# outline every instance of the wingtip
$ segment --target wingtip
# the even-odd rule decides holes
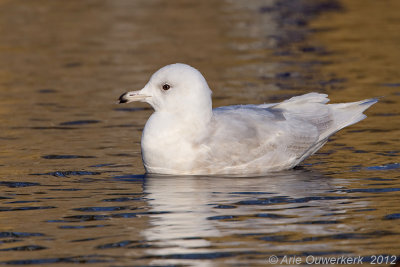
[[[376,98],[367,99],[362,102],[361,105],[367,105],[369,106],[374,104],[378,102],[380,98],[376,97]]]

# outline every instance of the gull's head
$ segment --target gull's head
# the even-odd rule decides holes
[[[211,91],[206,81],[202,75],[197,69],[185,64],[178,63],[174,64],[168,65],[160,69],[152,75],[148,83],[147,83],[142,90],[127,92],[121,95],[119,99],[119,103],[127,103],[135,101],[147,102],[153,107],[155,111],[178,112],[197,112],[200,110],[211,112]]]

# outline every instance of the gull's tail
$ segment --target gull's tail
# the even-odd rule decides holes
[[[317,128],[319,136],[315,143],[306,150],[296,161],[293,166],[297,165],[300,162],[320,149],[328,140],[328,138],[340,130],[348,126],[356,123],[367,117],[363,112],[379,100],[375,98],[355,102],[335,104],[326,104],[329,100],[326,94],[310,93],[295,97],[273,106],[272,109],[277,108],[285,110],[286,114],[301,118],[303,120],[312,124]]]
[[[373,99],[368,99],[360,101],[347,103],[333,104],[327,105],[331,108],[334,121],[333,119],[333,124],[330,128],[330,132],[324,133],[329,135],[324,138],[328,137],[343,128],[356,123],[368,117],[362,113],[367,109],[374,104],[378,102],[378,98],[371,98]]]
[[[319,139],[301,158],[296,165],[300,162],[320,149],[328,140],[328,138],[340,130],[346,127],[356,123],[366,118],[367,117],[363,112],[378,101],[378,99],[374,98],[355,102],[335,104],[327,104],[330,109],[332,118],[333,116],[332,122],[328,123],[329,127],[325,128],[320,133]]]
[[[376,98],[368,99],[355,102],[334,104],[326,104],[329,100],[327,95],[312,92],[304,95],[293,97],[290,99],[275,105],[271,108],[281,108],[292,114],[294,114],[311,123],[316,126],[319,132],[319,141],[327,140],[327,138],[343,128],[356,123],[367,117],[363,112],[379,100]]]

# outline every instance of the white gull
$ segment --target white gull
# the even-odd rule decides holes
[[[147,173],[184,175],[217,174],[252,175],[293,168],[323,146],[331,135],[343,128],[358,122],[366,117],[362,112],[378,101],[374,98],[356,102],[335,104],[326,104],[329,100],[326,94],[312,93],[294,97],[280,103],[255,105],[241,105],[220,107],[212,109],[211,91],[205,79],[199,71],[189,65],[177,63],[165,66],[153,74],[143,89],[125,93],[119,97],[120,103],[139,101],[149,103],[155,111],[148,120],[142,133],[141,146],[143,163]]]

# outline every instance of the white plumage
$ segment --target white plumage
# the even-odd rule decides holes
[[[329,100],[326,94],[312,93],[294,97],[280,103],[273,104],[229,106],[212,109],[211,92],[206,81],[199,71],[185,64],[172,64],[162,68],[152,75],[151,79],[142,90],[124,93],[120,98],[120,103],[139,101],[148,102],[155,110],[145,125],[141,142],[143,162],[147,173],[172,174],[182,175],[187,174],[220,174],[253,175],[292,168],[323,146],[331,135],[345,127],[358,122],[366,117],[362,112],[375,103],[377,99],[369,99],[351,103],[333,104],[326,104]]]

